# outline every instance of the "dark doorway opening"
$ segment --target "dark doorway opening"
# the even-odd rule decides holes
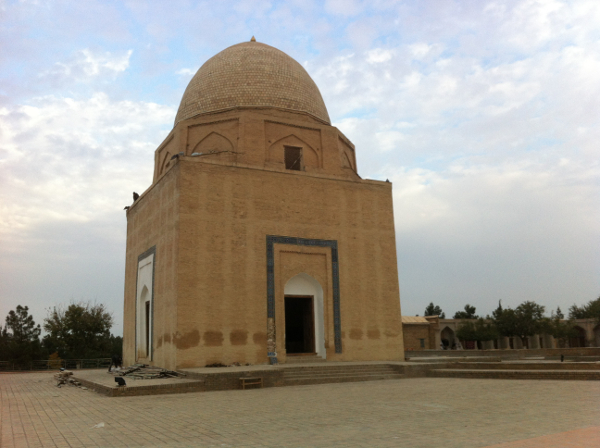
[[[285,330],[286,350],[287,354],[315,354],[314,333],[314,324],[313,297],[285,296]]]
[[[146,357],[149,357],[150,353],[150,302],[148,301],[146,302],[145,303],[145,331],[146,353]]]

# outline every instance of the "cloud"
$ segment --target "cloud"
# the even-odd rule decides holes
[[[466,166],[457,164],[442,172],[419,169],[391,170],[385,173],[394,183],[394,201],[400,277],[404,309],[407,314],[423,313],[420,305],[433,301],[452,313],[466,303],[475,303],[481,312],[489,313],[500,298],[506,305],[515,306],[526,300],[533,300],[552,308],[578,302],[597,286],[596,266],[600,265],[600,258],[594,250],[600,242],[597,224],[600,220],[600,213],[595,205],[599,200],[596,182],[600,175],[600,167],[589,167],[575,161],[564,161],[549,166],[534,160],[490,166]],[[575,284],[568,279],[578,278]]]
[[[438,301],[449,314],[471,301],[483,314],[501,298],[506,301],[534,297],[551,307],[580,303],[598,296],[598,257],[590,250],[598,244],[598,143],[600,139],[600,45],[596,23],[600,23],[600,5],[596,0],[562,1],[407,2],[401,1],[316,2],[295,0],[286,2],[224,2],[207,9],[204,4],[180,4],[176,9],[162,4],[50,3],[39,6],[13,3],[6,8],[9,26],[0,29],[6,67],[0,80],[0,204],[3,272],[19,272],[0,284],[1,298],[35,296],[46,283],[64,294],[93,300],[104,288],[115,296],[123,296],[106,273],[99,282],[87,271],[95,269],[121,276],[109,260],[123,259],[122,206],[129,202],[131,193],[150,184],[153,151],[170,129],[176,106],[189,78],[203,61],[230,45],[255,37],[301,61],[319,86],[333,121],[356,145],[359,172],[364,178],[393,179],[403,311],[409,314],[422,313],[422,302]],[[77,251],[95,252],[107,250],[97,268]],[[35,289],[27,279],[26,272],[44,272],[43,284]],[[57,265],[82,277],[70,282]],[[51,260],[60,252],[60,264]]]
[[[503,21],[499,31],[507,37],[507,42],[523,51],[538,47],[556,38],[556,36],[565,30],[571,20],[578,15],[568,4],[555,0],[528,0],[516,4],[514,8],[507,10],[494,3],[487,5],[483,12],[495,15]]]
[[[81,100],[65,97],[50,96],[35,98],[27,105],[0,108],[0,264],[2,312],[6,312],[28,299],[38,323],[44,314],[43,308],[69,299],[100,300],[109,304],[121,324],[122,283],[125,230],[124,206],[130,204],[132,191],[142,192],[151,184],[153,169],[153,152],[170,130],[175,112],[173,108],[153,103],[111,100],[106,94],[97,93],[88,99]]]
[[[395,150],[395,164],[411,165],[427,158],[453,157],[457,154],[480,154],[501,159],[525,151],[545,151],[543,157],[560,157],[562,152],[584,157],[591,163],[596,163],[594,155],[600,135],[598,121],[600,105],[592,99],[600,95],[600,84],[596,81],[600,69],[600,46],[596,44],[558,48],[554,51],[536,53],[516,61],[498,61],[494,65],[482,60],[442,54],[426,59],[415,57],[412,43],[384,50],[380,49],[343,54],[313,71],[334,121],[360,147],[370,148],[400,122],[409,123],[412,127],[401,131],[404,138],[397,138],[395,148],[386,138],[388,151]],[[370,173],[378,160],[368,159],[366,170]],[[348,118],[356,118],[366,123],[348,122]],[[374,54],[380,56],[377,63],[372,63]]]
[[[72,58],[64,62],[56,62],[52,68],[39,74],[41,78],[49,78],[55,80],[55,82],[78,81],[84,81],[98,77],[106,77],[113,78],[126,70],[129,66],[131,57],[133,50],[128,50],[125,54],[115,55],[109,52],[100,53],[87,49],[79,50]]]
[[[414,44],[408,45],[409,53],[416,59],[421,59],[428,55],[434,46],[423,42],[419,42]]]
[[[486,314],[499,299],[512,306],[530,298],[553,308],[592,299],[599,286],[597,271],[600,259],[590,248],[600,244],[598,204],[600,200],[598,145],[600,138],[600,105],[594,99],[600,95],[600,46],[583,16],[597,17],[599,8],[588,1],[572,8],[564,3],[521,2],[525,10],[502,3],[502,9],[479,11],[474,16],[485,18],[479,23],[468,19],[469,10],[460,19],[464,29],[451,22],[457,18],[450,16],[440,19],[452,36],[451,40],[415,31],[414,38],[396,42],[389,40],[367,49],[355,48],[325,62],[311,72],[320,88],[334,122],[356,145],[359,171],[366,178],[393,180],[399,266],[403,309],[406,314],[423,313],[421,305],[432,300],[451,313],[468,303],[474,303]]]
[[[376,64],[388,61],[392,58],[393,54],[392,51],[379,48],[375,48],[367,52],[367,56],[366,61],[371,64]]]
[[[197,72],[192,69],[186,68],[182,68],[175,73],[178,75],[187,76],[191,77],[192,76]]]
[[[355,16],[364,10],[364,6],[361,1],[353,0],[327,0],[325,3],[325,10],[331,14],[335,15],[344,16]]]
[[[28,231],[33,225],[48,221],[84,222],[98,217],[110,210],[126,204],[133,188],[143,188],[151,183],[152,159],[151,154],[160,140],[166,135],[175,111],[171,108],[151,103],[138,103],[127,101],[112,102],[105,94],[98,93],[89,99],[79,101],[69,98],[48,96],[34,99],[30,105],[1,109],[0,136],[1,157],[0,170],[2,181],[3,212],[0,227],[3,239]]]

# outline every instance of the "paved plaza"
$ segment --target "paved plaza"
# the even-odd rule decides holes
[[[0,374],[0,444],[1,448],[24,447],[351,447],[499,447],[505,448],[544,447],[598,447],[600,441],[600,382],[423,378],[230,391],[135,397],[111,398],[74,387],[57,388],[51,373],[24,373],[20,374]]]

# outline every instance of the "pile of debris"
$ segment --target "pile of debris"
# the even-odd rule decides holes
[[[152,379],[175,378],[185,376],[185,374],[154,366],[150,366],[146,364],[135,364],[121,370],[110,372],[115,375],[135,379]]]
[[[219,362],[215,362],[217,363],[208,364],[204,367],[239,367],[244,365],[245,366],[250,366],[253,365],[249,363],[243,364],[236,362],[231,363],[233,364],[227,365]]]
[[[87,389],[87,387],[83,387],[80,382],[73,378],[71,378],[74,372],[62,369],[61,371],[55,374],[54,377],[57,382],[57,387],[61,387],[63,385],[71,385],[76,386],[83,389]]]

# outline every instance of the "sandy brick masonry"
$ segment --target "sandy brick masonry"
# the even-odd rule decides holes
[[[73,387],[56,389],[51,372],[19,374],[0,374],[0,444],[2,448],[25,447],[363,447],[485,447],[498,445],[505,448],[528,447],[597,447],[600,416],[600,382],[568,381],[471,380],[424,378],[218,392],[132,397],[114,399]],[[93,428],[103,421],[104,428]]]
[[[230,47],[211,58],[200,68],[189,84],[183,96],[174,124],[202,113],[226,110],[235,107],[274,107],[307,113],[329,124],[329,116],[319,90],[304,68],[296,61],[281,51],[268,45],[256,42],[245,42]]]
[[[207,61],[189,83],[178,111],[174,128],[156,150],[153,183],[128,209],[127,245],[124,304],[124,363],[142,362],[172,369],[202,367],[208,364],[263,364],[276,355],[280,364],[287,362],[287,350],[298,355],[293,335],[285,333],[302,321],[303,351],[330,361],[399,361],[404,358],[391,183],[360,178],[354,146],[331,122],[318,88],[302,66],[280,50],[254,41],[231,46]],[[286,327],[286,298],[298,295],[311,301],[311,309]],[[152,275],[143,269],[152,262]]]
[[[325,344],[328,361],[402,360],[403,353],[391,185],[385,182],[339,180],[323,176],[244,168],[205,162],[189,157],[181,160],[129,210],[124,319],[124,363],[135,363],[135,304],[138,255],[154,246],[156,250],[154,359],[146,362],[170,369],[200,367],[214,363],[267,363],[267,234],[337,242],[339,265],[342,353],[336,352],[332,260],[332,250],[294,244],[275,244],[274,264],[275,310],[278,326],[277,352],[282,363],[286,360],[283,339],[284,285],[295,275],[305,272],[318,280],[324,288]]]

